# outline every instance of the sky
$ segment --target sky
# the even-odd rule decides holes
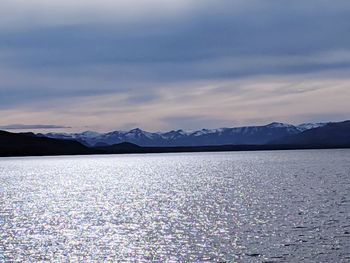
[[[93,130],[98,131],[125,130],[137,127],[150,131],[164,131],[174,129],[193,130],[197,129],[266,124],[275,121],[295,123],[350,120],[350,1],[346,0],[105,0],[0,0],[0,129],[71,131]]]

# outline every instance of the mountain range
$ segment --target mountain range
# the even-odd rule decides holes
[[[50,134],[46,135],[30,133],[12,133],[0,130],[0,156],[70,155],[83,154],[109,154],[132,153],[155,153],[178,152],[233,151],[276,150],[307,149],[350,148],[350,121],[334,123],[305,124],[297,126],[279,123],[272,123],[268,125],[234,128],[226,128],[210,130],[206,129],[194,132],[174,131],[163,133],[151,133],[136,129],[126,132],[99,133],[89,132],[73,134]],[[90,143],[95,146],[88,145]]]
[[[308,123],[295,126],[294,125],[275,122],[262,126],[252,126],[214,129],[203,129],[190,132],[182,130],[174,130],[166,132],[148,132],[138,128],[127,131],[116,131],[105,133],[100,133],[89,131],[78,133],[56,133],[38,134],[38,136],[57,139],[76,140],[89,147],[101,147],[125,142],[129,142],[141,146],[153,147],[174,146],[201,146],[224,145],[254,145],[265,144],[292,135],[296,135],[308,130],[325,126],[328,123]]]

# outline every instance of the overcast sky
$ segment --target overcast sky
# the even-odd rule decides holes
[[[151,131],[159,131],[182,128],[190,130],[202,128],[225,127],[254,124],[263,124],[274,121],[294,123],[328,121],[350,119],[350,0],[111,0],[0,0],[0,127],[45,128],[69,131],[94,130],[105,131],[138,127]]]

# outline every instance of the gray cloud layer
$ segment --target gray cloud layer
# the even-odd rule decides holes
[[[112,94],[126,95],[124,104],[136,107],[142,103],[150,104],[165,98],[161,95],[169,89],[181,91],[183,86],[189,83],[230,81],[242,79],[253,79],[261,75],[277,76],[331,73],[333,78],[348,75],[350,64],[350,32],[349,24],[350,2],[346,0],[332,0],[286,1],[264,0],[174,1],[145,0],[141,1],[76,1],[74,5],[67,1],[5,1],[0,12],[1,21],[0,32],[0,111],[19,109],[47,109],[46,101],[55,101],[55,108],[64,108],[72,98],[97,97]],[[242,89],[238,85],[226,87],[226,93],[239,95]],[[162,116],[176,121],[180,127],[179,112],[174,111],[173,116]],[[297,90],[294,86],[278,90],[293,94]],[[201,116],[198,126],[208,120],[214,122],[211,116]],[[188,118],[184,117],[183,125],[188,125]],[[251,96],[259,93],[258,89]],[[223,122],[218,118],[218,125]]]
[[[8,125],[0,126],[0,129],[7,130],[25,130],[42,129],[61,129],[70,128],[70,127],[55,125],[36,125],[28,124],[30,125],[18,124],[12,124]]]

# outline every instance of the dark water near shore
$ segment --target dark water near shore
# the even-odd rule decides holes
[[[350,262],[350,150],[316,150],[312,151],[290,151],[135,155],[56,157],[0,158],[0,262],[35,262],[39,261],[74,262],[134,261],[213,262],[217,261],[244,262]]]

